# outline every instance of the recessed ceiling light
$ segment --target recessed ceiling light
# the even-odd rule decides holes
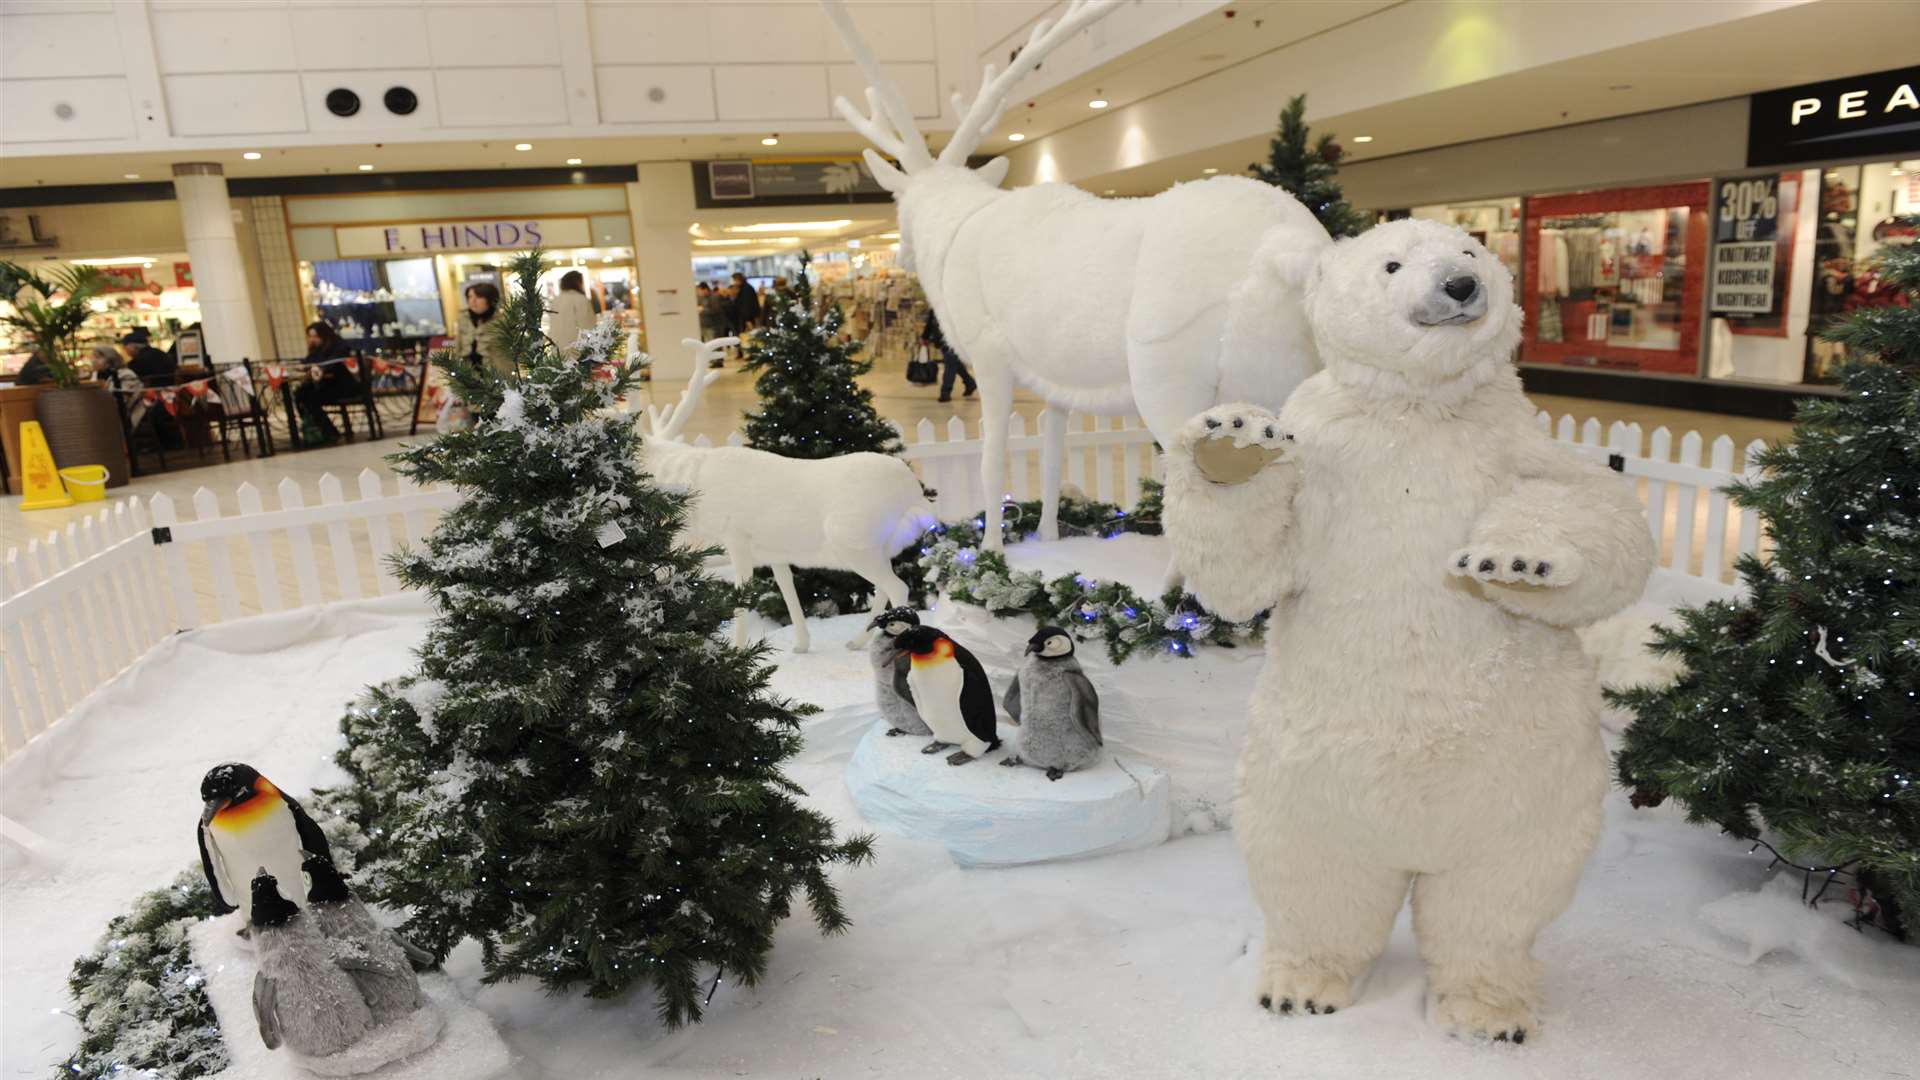
[[[1088,107],[1094,109],[1103,109],[1108,107],[1109,103],[1105,98],[1096,97],[1088,101]]]
[[[1207,167],[1202,170],[1203,175],[1210,175],[1217,174],[1219,170],[1214,167]]]
[[[136,180],[140,179],[140,174],[136,173],[123,174],[125,180]]]
[[[514,149],[521,152],[530,151],[534,146],[530,143],[519,143],[515,145]]]
[[[1361,144],[1369,143],[1374,141],[1374,137],[1370,135],[1359,135],[1353,137],[1352,141]]]
[[[770,135],[760,140],[762,146],[775,146],[779,144],[779,140],[777,136]]]
[[[1116,189],[1105,189],[1102,195],[1111,196],[1116,194]]]
[[[572,166],[577,166],[582,164],[583,159],[575,157],[566,159],[566,164]]]
[[[727,226],[724,231],[731,233],[759,233],[813,231],[838,231],[854,223],[850,218],[809,222],[789,222],[761,223],[739,226]]]
[[[1021,132],[1013,132],[1008,135],[1009,141],[1016,142],[1025,141],[1026,135]]]
[[[739,246],[757,242],[749,239],[711,239],[695,238],[692,243],[698,246]]]
[[[862,246],[862,241],[858,239],[851,239],[846,242],[846,246],[850,248],[857,249]]]
[[[358,171],[374,171],[375,166],[371,164],[366,164],[365,163],[358,165]]]
[[[262,158],[262,153],[250,151],[242,154],[244,160],[258,160]]]

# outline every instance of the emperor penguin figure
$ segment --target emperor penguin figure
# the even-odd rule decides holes
[[[332,946],[301,908],[280,893],[275,877],[262,867],[251,882],[249,912],[257,965],[253,988],[253,1008],[261,1039],[270,1050],[284,1045],[296,1054],[318,1058],[338,1054],[362,1040],[372,1025],[371,1011],[353,981],[334,961]]]
[[[1017,751],[1001,761],[1002,766],[1026,765],[1044,769],[1049,780],[1058,781],[1065,773],[1087,767],[1098,760],[1103,745],[1097,693],[1074,656],[1074,640],[1066,630],[1055,626],[1041,626],[1028,642],[1023,661],[1003,700],[1004,708],[1021,729]]]
[[[334,961],[353,980],[371,1011],[374,1025],[384,1025],[414,1012],[423,1002],[413,962],[430,963],[432,955],[406,941],[396,930],[380,925],[362,902],[353,895],[340,871],[328,860],[310,853],[304,862],[309,881],[307,912],[323,936],[332,942]]]
[[[301,877],[304,857],[309,853],[332,859],[326,836],[297,801],[286,795],[249,765],[226,762],[207,771],[200,786],[204,809],[197,832],[202,865],[210,887],[216,915],[239,909],[251,923],[251,870],[264,867],[276,880],[290,883],[284,895],[288,902],[300,907],[305,895]]]
[[[908,654],[900,648],[897,638],[920,625],[917,613],[910,608],[900,607],[885,611],[874,617],[866,629],[879,631],[868,644],[869,658],[874,670],[876,703],[881,716],[888,724],[886,735],[892,736],[933,734],[916,709],[908,676],[911,664]]]
[[[897,648],[909,657],[910,666],[907,677],[915,706],[935,738],[921,752],[929,755],[944,749],[960,747],[946,759],[951,766],[963,765],[1001,746],[997,733],[997,716],[990,683],[982,666],[970,652],[936,628],[918,625],[896,638]]]

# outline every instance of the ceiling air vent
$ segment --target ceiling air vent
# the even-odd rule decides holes
[[[404,116],[412,114],[418,108],[418,98],[414,91],[404,86],[395,86],[386,91],[383,98],[386,108],[395,115]]]
[[[351,117],[359,111],[361,104],[359,95],[351,89],[337,87],[326,95],[325,102],[327,109],[333,114],[340,117]]]

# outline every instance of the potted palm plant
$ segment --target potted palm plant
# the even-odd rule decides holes
[[[109,488],[127,483],[129,470],[118,410],[107,387],[85,380],[92,373],[81,359],[77,335],[91,312],[89,303],[103,291],[104,279],[99,269],[84,266],[56,267],[37,273],[15,263],[0,261],[0,295],[10,298],[12,311],[0,318],[27,338],[47,368],[52,386],[35,398],[35,409],[58,467],[101,465],[107,467]]]

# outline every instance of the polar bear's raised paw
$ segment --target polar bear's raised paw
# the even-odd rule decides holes
[[[1490,584],[1554,588],[1570,586],[1578,581],[1584,568],[1583,560],[1571,550],[1559,548],[1538,549],[1492,544],[1462,548],[1451,556],[1448,568],[1451,574]]]
[[[1178,450],[1189,459],[1200,476],[1211,483],[1228,485],[1242,483],[1257,475],[1268,465],[1285,457],[1294,441],[1293,436],[1281,428],[1274,414],[1255,406],[1231,403],[1210,409],[1191,419],[1176,438]]]

